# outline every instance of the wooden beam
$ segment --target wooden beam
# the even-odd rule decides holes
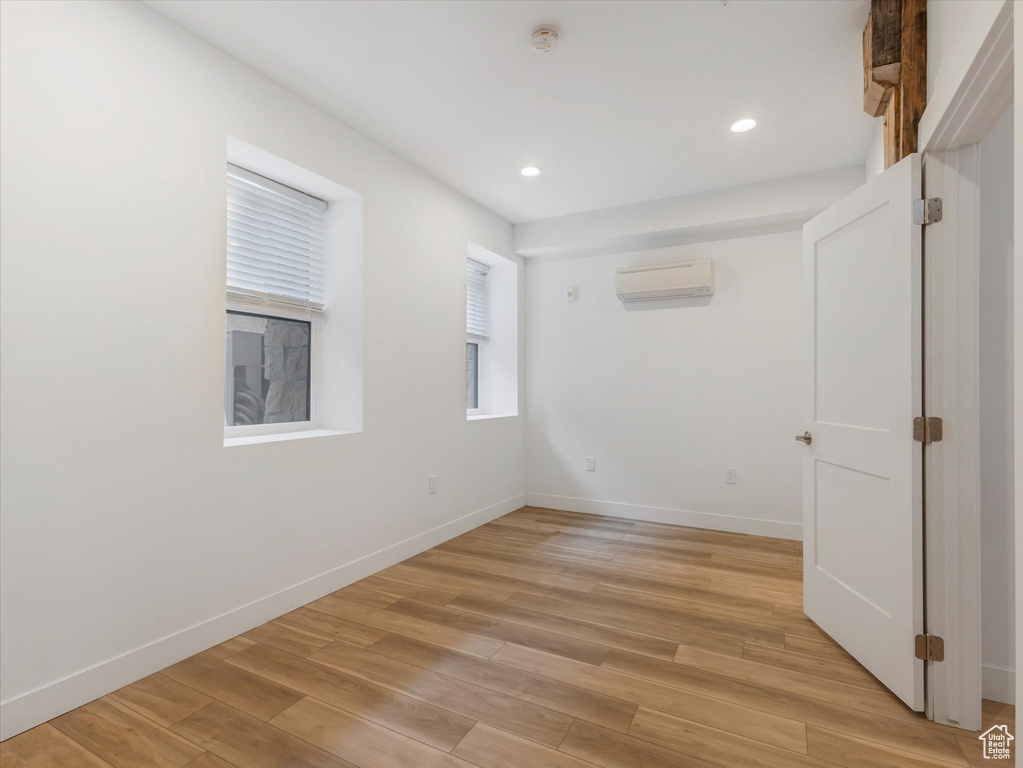
[[[895,88],[884,113],[884,129],[883,134],[884,164],[886,169],[902,159],[901,150],[901,123],[900,119],[901,111],[901,89]]]
[[[901,65],[901,82],[898,89],[900,101],[899,112],[899,159],[917,151],[918,141],[918,125],[926,104],[926,84],[927,23],[926,0],[902,0]]]
[[[862,37],[864,90],[863,95],[863,107],[865,112],[875,118],[883,115],[893,90],[891,86],[885,86],[875,82],[872,77],[871,60],[871,44],[870,25],[869,20]]]
[[[872,0],[869,18],[871,33],[871,61],[872,79],[877,83],[888,86],[897,86],[901,82],[902,0]]]
[[[863,35],[862,47],[864,74],[864,110],[873,117],[879,117],[884,113],[895,86],[899,86],[902,67],[901,49],[902,27],[902,0],[873,0]]]
[[[884,142],[885,168],[889,167],[917,150],[919,121],[926,105],[926,39],[927,29],[926,0],[872,0],[862,41],[864,87],[863,109],[873,117],[884,116]]]

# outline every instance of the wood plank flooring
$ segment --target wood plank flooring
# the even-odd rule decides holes
[[[776,768],[971,768],[984,764],[977,735],[935,725],[911,712],[802,614],[800,543],[526,507],[405,561],[0,744],[2,768],[69,766],[129,768],[527,768],[744,768],[755,765]],[[985,701],[985,728],[1000,722],[1015,727],[1015,708]]]

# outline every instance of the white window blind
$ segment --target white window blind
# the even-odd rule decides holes
[[[241,168],[229,164],[227,170],[227,289],[229,309],[262,312],[295,319],[320,320],[325,319],[324,274],[324,216],[327,206],[323,201]]]
[[[467,263],[467,337],[469,341],[483,342],[487,341],[488,329],[488,314],[486,278],[490,267],[468,258]]]

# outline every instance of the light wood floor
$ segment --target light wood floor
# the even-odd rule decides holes
[[[976,735],[937,726],[910,712],[801,613],[801,546],[793,542],[537,509],[524,508],[0,744],[2,766],[256,768],[454,768],[476,765],[488,768],[792,767],[911,768],[984,765]],[[985,702],[985,725],[1014,723],[1014,708]]]

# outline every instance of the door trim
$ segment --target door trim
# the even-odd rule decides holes
[[[924,338],[925,360],[924,382],[927,413],[945,418],[944,440],[924,449],[926,631],[946,639],[946,661],[927,664],[927,715],[936,722],[970,730],[980,730],[982,685],[980,596],[981,572],[979,484],[979,299],[978,266],[979,218],[978,200],[979,142],[985,137],[1013,98],[1014,3],[1010,0],[993,0],[975,5],[955,44],[943,61],[919,127],[919,147],[924,156],[924,196],[944,198],[944,221],[924,228],[925,297]]]
[[[943,198],[944,221],[924,228],[924,382],[927,413],[942,416],[946,428],[942,441],[924,447],[925,502],[925,632],[945,638],[945,662],[927,664],[927,715],[936,722],[976,731],[981,725],[981,569],[979,478],[979,281],[978,277],[979,211],[979,147],[975,144],[962,148],[928,153],[923,157],[924,196]]]

